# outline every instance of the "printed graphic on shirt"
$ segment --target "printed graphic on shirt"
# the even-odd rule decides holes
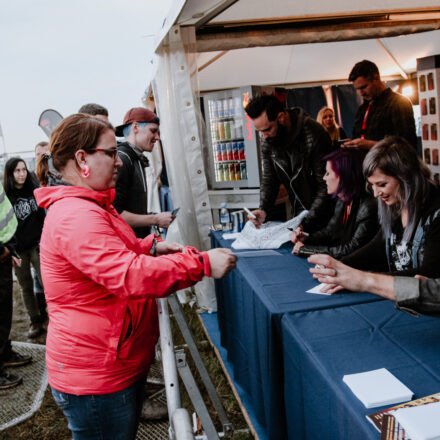
[[[401,271],[406,270],[411,268],[411,247],[405,242],[403,241],[399,243],[393,243],[391,252],[392,254],[392,259],[394,263],[395,267],[397,271]]]
[[[22,221],[24,220],[34,212],[38,211],[38,206],[34,198],[27,199],[25,198],[18,198],[14,205],[14,209],[17,219]]]

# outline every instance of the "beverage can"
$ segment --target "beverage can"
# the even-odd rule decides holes
[[[227,157],[226,145],[227,144],[223,143],[219,145],[221,145],[221,158],[222,156],[221,160],[224,161],[228,160]]]
[[[222,161],[222,153],[221,144],[217,143],[215,147],[216,162],[217,161]]]
[[[234,165],[233,163],[229,163],[228,166],[229,176],[229,180],[235,180],[235,170]]]
[[[231,120],[230,123],[231,139],[236,139],[236,122],[235,120]]]
[[[224,160],[233,160],[232,153],[232,143],[229,142],[225,144],[226,148],[226,159]]]
[[[240,170],[241,180],[247,180],[247,175],[246,162],[241,162],[240,165]]]
[[[223,171],[224,169],[223,177],[223,181],[227,181],[231,180],[230,177],[228,164],[223,164]]]
[[[223,99],[222,102],[222,110],[223,108],[222,114],[222,118],[224,118],[228,117],[228,101],[227,99]]]
[[[222,108],[222,104],[221,100],[216,100],[216,118],[221,118],[222,113],[223,109]]]
[[[221,177],[220,168],[221,164],[217,163],[215,165],[215,179],[217,182],[221,181]]]
[[[241,180],[241,170],[240,165],[237,161],[234,165],[234,173],[235,179],[233,180]]]
[[[225,135],[225,139],[231,139],[231,122],[229,121],[225,121],[224,124]]]
[[[246,158],[245,155],[245,146],[243,141],[237,143],[238,147],[238,158],[242,160]]]
[[[224,122],[218,122],[219,139],[222,140],[226,139],[225,138],[225,129]]]
[[[234,115],[234,105],[233,98],[229,98],[228,101],[228,115],[229,117],[233,117]]]
[[[239,218],[239,232],[243,229],[244,225],[244,214],[242,210],[240,210],[239,212],[238,210]]]
[[[233,158],[234,160],[238,160],[239,158],[239,144],[236,142],[235,142],[231,145],[233,145]]]

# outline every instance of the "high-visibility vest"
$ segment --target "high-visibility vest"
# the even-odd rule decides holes
[[[0,244],[3,244],[9,241],[13,236],[16,230],[17,226],[17,220],[15,215],[14,210],[9,200],[6,195],[5,191],[3,187],[0,182]]]

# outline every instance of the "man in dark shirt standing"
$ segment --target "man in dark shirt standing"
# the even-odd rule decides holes
[[[417,141],[414,117],[411,101],[387,87],[381,80],[378,68],[373,62],[366,60],[357,63],[350,72],[349,79],[364,101],[357,111],[353,129],[353,139],[342,145],[346,147],[359,147],[369,149],[373,147],[376,143],[387,135],[395,135],[403,137],[415,148],[417,148]]]

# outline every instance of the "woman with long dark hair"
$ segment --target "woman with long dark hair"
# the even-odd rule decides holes
[[[38,207],[34,197],[33,192],[37,187],[36,183],[32,178],[23,159],[15,157],[8,160],[5,166],[4,177],[4,187],[7,195],[14,209],[18,222],[18,226],[15,234],[16,250],[21,260],[21,266],[16,265],[14,269],[22,291],[23,299],[31,322],[27,337],[36,338],[43,330],[43,323],[46,317],[41,315],[45,312],[44,294],[38,299],[34,292],[31,270],[31,264],[36,272],[41,283],[39,248],[39,243],[42,231],[44,219],[44,210]]]
[[[340,258],[353,252],[363,246],[374,237],[378,229],[377,214],[377,202],[365,192],[365,179],[362,173],[362,162],[367,152],[357,149],[339,149],[324,157],[326,161],[326,172],[323,178],[326,183],[328,194],[337,199],[333,215],[328,224],[321,230],[305,235],[301,227],[291,235],[292,242],[295,243],[293,253],[301,256],[305,256],[317,253],[326,253],[336,258]]]
[[[322,266],[310,270],[320,281],[327,284],[325,291],[333,293],[344,288],[357,291],[367,290],[406,306],[431,314],[433,310],[438,310],[438,289],[432,287],[434,283],[430,279],[428,289],[425,282],[418,292],[418,279],[411,282],[401,277],[440,278],[440,191],[432,180],[430,171],[418,156],[413,147],[402,138],[393,136],[378,142],[369,152],[364,160],[363,171],[374,195],[378,200],[378,210],[381,230],[372,241],[357,251],[342,259],[342,263],[323,255],[311,256],[310,261]],[[370,272],[378,272],[390,274],[397,277],[388,277]],[[405,283],[407,288],[402,288]]]
[[[440,277],[440,271],[440,203],[440,191],[431,178],[431,172],[418,156],[414,148],[402,138],[393,136],[385,138],[369,151],[364,161],[363,168],[364,174],[374,195],[378,200],[378,211],[381,230],[369,244],[343,259],[344,263],[356,268],[411,276],[418,274],[428,277]]]

